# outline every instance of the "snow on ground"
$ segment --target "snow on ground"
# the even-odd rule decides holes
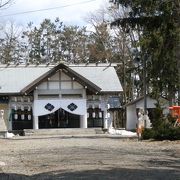
[[[6,132],[5,134],[5,138],[11,138],[15,136],[13,133]]]
[[[109,134],[113,135],[117,135],[128,136],[132,136],[130,137],[134,136],[137,136],[137,134],[138,133],[129,131],[122,129],[117,129],[111,128],[108,130]]]
[[[6,164],[4,162],[0,161],[0,166],[5,166]]]

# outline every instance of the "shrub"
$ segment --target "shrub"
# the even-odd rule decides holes
[[[142,139],[146,140],[149,139],[155,139],[155,135],[156,137],[155,133],[156,134],[154,129],[145,129],[142,134]]]
[[[179,127],[165,126],[164,127],[160,127],[156,129],[145,129],[142,134],[142,138],[144,139],[148,139],[163,140],[180,140],[180,129]]]
[[[175,121],[170,115],[165,118],[163,115],[162,110],[159,104],[156,104],[156,108],[154,112],[154,118],[152,122],[152,128],[150,129],[145,129],[142,134],[142,139],[147,139],[164,140],[180,140],[180,127],[175,127],[173,126]]]

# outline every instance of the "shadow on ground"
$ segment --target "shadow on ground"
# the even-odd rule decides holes
[[[117,180],[167,180],[179,180],[180,174],[180,172],[175,170],[165,169],[157,169],[159,168],[153,169],[149,169],[151,168],[145,169],[136,169],[116,168],[111,168],[113,169],[103,170],[96,170],[80,171],[72,172],[74,171],[69,172],[59,171],[55,171],[29,176],[18,174],[8,174],[0,173],[0,180],[57,180],[61,179],[74,180],[78,179],[97,180]]]

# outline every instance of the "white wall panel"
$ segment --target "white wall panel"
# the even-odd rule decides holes
[[[61,80],[71,80],[71,77],[70,77],[63,73],[61,73]]]
[[[83,86],[77,82],[75,80],[73,83],[73,89],[83,89]]]
[[[49,89],[59,89],[59,82],[49,82]]]
[[[61,89],[72,89],[72,82],[61,82]]]
[[[38,89],[47,89],[47,82],[44,82],[40,84],[37,88]]]
[[[59,72],[56,73],[56,74],[51,77],[50,76],[50,80],[54,80],[52,81],[56,80],[54,81],[59,81]]]
[[[129,130],[136,129],[137,119],[136,109],[136,105],[135,104],[127,106],[127,111],[126,118],[127,116],[126,123],[126,129]]]

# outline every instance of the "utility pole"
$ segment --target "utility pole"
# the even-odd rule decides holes
[[[143,89],[144,103],[144,117],[148,116],[147,115],[147,84],[146,80],[147,70],[146,63],[147,59],[147,55],[146,52],[143,56]],[[145,121],[145,129],[146,127],[146,119]]]

